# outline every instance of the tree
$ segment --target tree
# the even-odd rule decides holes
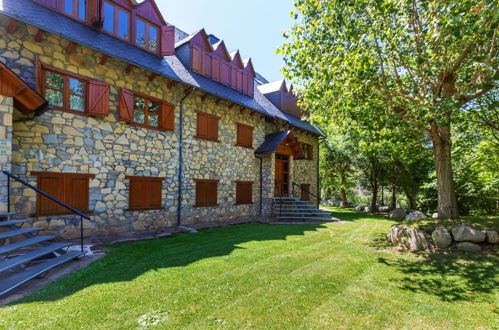
[[[438,215],[443,218],[458,218],[458,213],[451,162],[452,137],[451,132],[452,125],[464,117],[459,115],[464,111],[465,106],[487,95],[496,95],[499,63],[498,59],[497,30],[499,15],[496,0],[483,1],[363,0],[349,2],[337,0],[295,0],[295,5],[299,13],[293,14],[298,21],[285,35],[288,40],[279,51],[284,54],[286,63],[285,74],[297,84],[303,86],[300,92],[302,103],[312,114],[312,119],[341,122],[354,122],[358,119],[377,121],[379,116],[397,116],[428,137],[432,143],[438,190]],[[468,116],[475,116],[470,110]]]
[[[347,177],[351,165],[351,161],[349,147],[347,143],[341,135],[329,135],[329,137],[322,145],[324,152],[321,158],[323,162],[322,170],[324,174],[325,181],[336,185],[339,189],[342,207],[348,207],[348,200],[346,190],[348,186]],[[334,184],[331,180],[331,178],[336,178]]]

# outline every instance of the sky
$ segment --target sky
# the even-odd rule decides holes
[[[271,81],[283,79],[281,69],[284,64],[282,57],[276,54],[276,49],[285,42],[282,33],[290,28],[294,21],[289,15],[293,8],[293,0],[161,0],[155,0],[167,22],[174,25],[190,34],[202,28],[209,34],[213,34],[225,41],[226,46],[230,52],[239,48],[243,60],[251,56],[255,70]]]

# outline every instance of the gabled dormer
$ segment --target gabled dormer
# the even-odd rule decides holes
[[[285,80],[283,79],[258,86],[259,91],[272,103],[280,110],[287,113],[299,118],[306,114],[297,104],[298,98],[294,93],[292,84],[287,85]]]
[[[213,35],[207,35],[204,29],[203,29],[176,44],[176,54],[186,67],[190,68],[194,72],[240,92],[251,97],[254,95],[254,82],[255,72],[251,60],[243,61],[238,49],[230,54],[224,42]]]
[[[175,27],[166,23],[154,0],[145,0],[141,1],[131,0],[32,0],[83,23],[91,26],[126,42],[159,56],[169,56],[174,54]]]

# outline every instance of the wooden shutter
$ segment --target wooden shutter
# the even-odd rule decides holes
[[[175,54],[175,46],[174,48],[175,40],[175,27],[173,26],[162,26],[161,31],[161,56],[171,56]]]
[[[225,85],[228,86],[230,85],[230,67],[228,63],[222,60],[220,68],[220,82]]]
[[[200,181],[196,182],[196,206],[205,206],[207,202],[206,200],[207,196],[207,187],[208,183]]]
[[[212,74],[212,55],[208,53],[205,52],[203,56],[203,75],[207,77],[211,78]]]
[[[215,141],[218,141],[218,118],[217,118],[213,116],[209,116],[207,121],[208,123],[207,135],[207,139]]]
[[[220,59],[217,55],[213,55],[215,56],[212,56],[212,79],[217,82],[220,82]]]
[[[138,210],[146,208],[147,202],[147,190],[146,192],[147,187],[146,178],[144,177],[127,177],[130,179],[129,194],[129,210]]]
[[[216,206],[217,204],[218,199],[217,194],[218,193],[217,188],[218,182],[209,182],[207,185],[207,205],[210,206]]]
[[[191,61],[192,71],[193,71],[199,74],[202,74],[203,70],[202,69],[202,57],[203,53],[201,49],[196,46],[193,45],[191,49]]]
[[[90,80],[88,86],[88,114],[96,116],[107,116],[109,111],[109,84],[100,81]]]
[[[196,202],[195,206],[216,206],[218,201],[217,194],[217,190],[218,180],[195,179],[196,187]]]
[[[301,187],[301,200],[309,200],[309,198],[310,184],[302,184]]]
[[[245,73],[244,72],[242,82],[243,84],[242,89],[244,94],[248,95],[248,77],[249,75]]]
[[[36,69],[35,67],[36,73],[36,85],[35,87],[37,92],[41,95],[43,95],[44,83],[44,76],[43,67],[41,62],[39,58],[37,57],[35,61],[35,63]]]
[[[87,19],[90,24],[95,26],[96,27],[100,27],[102,20],[100,20],[99,16],[100,9],[99,0],[87,0]]]
[[[231,88],[236,89],[237,87],[237,68],[235,66],[231,66],[231,70],[230,85]]]
[[[89,178],[80,176],[76,174],[69,174],[65,176],[65,200],[68,205],[82,212],[87,212],[89,207]]]
[[[164,130],[173,131],[174,129],[174,119],[175,115],[174,110],[175,107],[174,104],[166,102],[162,102],[161,121],[161,128]]]
[[[162,183],[163,179],[159,178],[148,178],[147,187],[147,200],[148,204],[147,207],[151,209],[158,209],[162,208]]]
[[[252,188],[253,182],[247,181],[236,181],[236,203],[239,204],[248,204],[252,203]]]
[[[120,103],[119,110],[120,118],[125,121],[128,122],[132,122],[133,120],[134,103],[134,99],[133,92],[124,88],[120,88]]]
[[[237,70],[237,90],[241,92],[243,92],[243,72],[241,70]]]
[[[207,139],[208,137],[208,118],[206,115],[206,114],[198,112],[197,115],[197,137],[199,138],[203,138]]]
[[[308,145],[308,160],[313,160],[313,149],[312,145],[308,144],[307,147]]]
[[[251,97],[255,96],[254,95],[254,82],[253,77],[250,73],[247,77],[248,83],[247,95]]]
[[[64,196],[64,179],[62,174],[58,173],[39,173],[37,181],[37,188],[41,190],[51,196],[63,202]],[[65,208],[56,203],[40,194],[37,197],[37,215],[44,215],[57,214],[64,213]]]
[[[252,148],[253,146],[253,127],[251,127],[247,125],[237,123],[237,142],[236,144],[240,146],[248,147]]]

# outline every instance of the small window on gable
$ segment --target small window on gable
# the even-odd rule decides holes
[[[213,141],[218,142],[218,125],[219,117],[205,113],[197,110],[197,133],[196,137],[202,139],[210,140]]]
[[[108,1],[104,1],[103,10],[104,18],[104,22],[103,29],[108,32],[125,40],[129,40],[130,34],[130,13],[122,8]]]
[[[196,202],[195,207],[202,207],[217,206],[217,189],[219,180],[213,180],[195,179],[196,191]]]
[[[65,13],[81,20],[86,20],[86,0],[63,0],[63,5],[64,11]]]
[[[150,50],[154,52],[158,52],[159,48],[159,28],[156,26],[140,18],[136,18],[136,34],[135,43],[139,46]]]
[[[236,181],[236,204],[251,204],[253,203],[252,198],[252,192],[253,182],[251,181]]]
[[[163,208],[162,201],[162,188],[163,178],[138,176],[129,176],[125,178],[130,180],[129,191],[129,210],[146,210],[161,209]]]
[[[236,145],[239,146],[249,148],[253,148],[253,127],[244,124],[238,123],[237,124],[237,140]]]

